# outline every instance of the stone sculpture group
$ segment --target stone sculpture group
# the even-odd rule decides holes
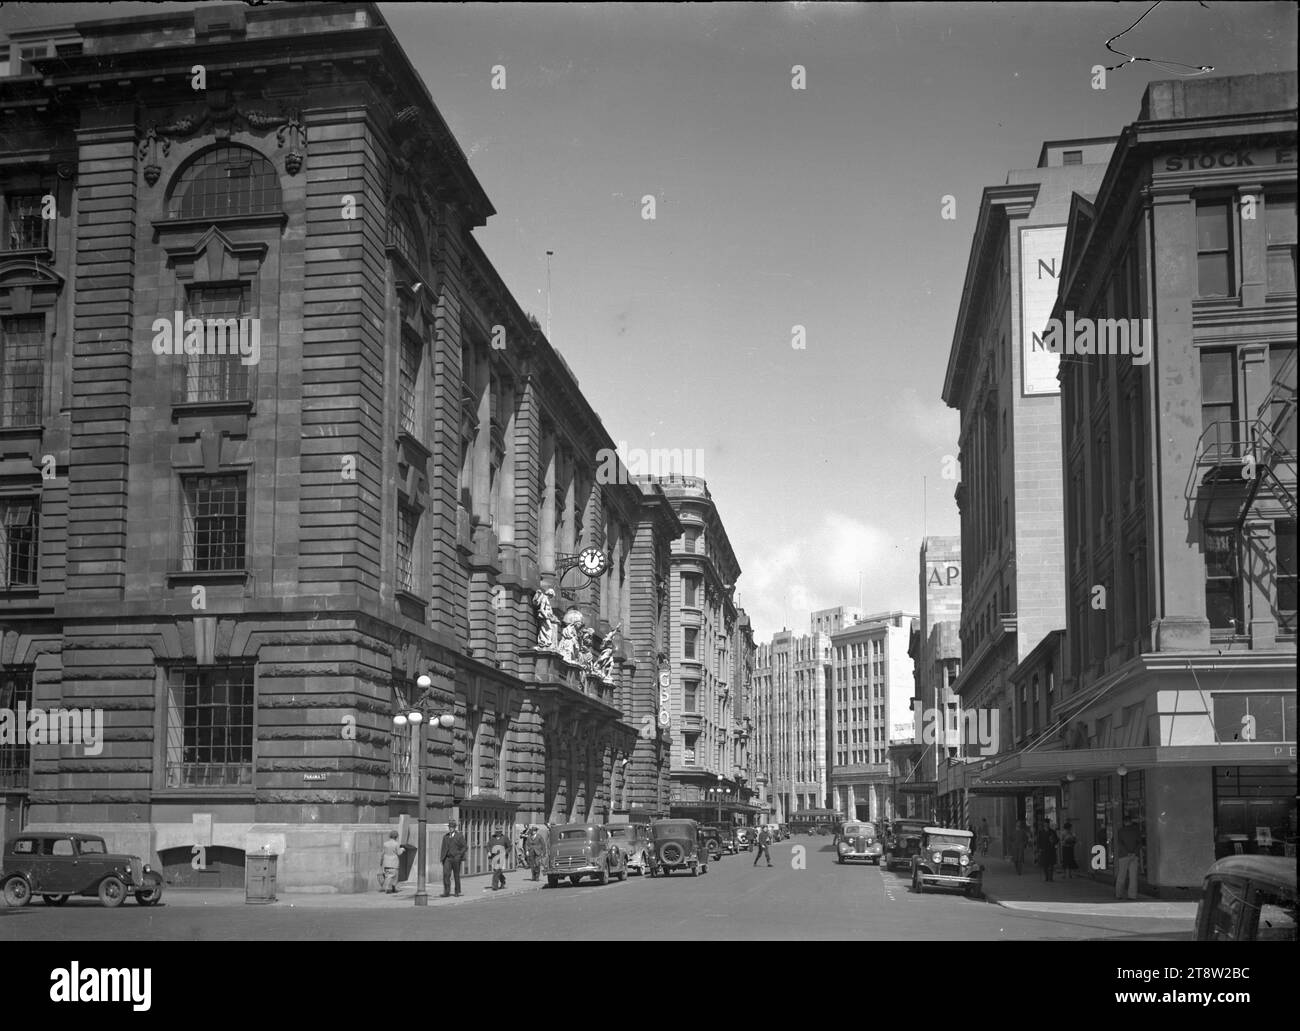
[[[613,658],[615,638],[621,627],[621,623],[604,635],[600,635],[595,628],[587,626],[580,612],[573,608],[561,619],[555,615],[553,603],[555,593],[553,588],[539,588],[534,594],[533,603],[538,619],[536,646],[538,650],[558,653],[565,661],[581,667],[585,673],[597,677],[607,684],[613,684]]]

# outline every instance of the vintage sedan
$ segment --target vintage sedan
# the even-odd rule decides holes
[[[567,876],[572,885],[578,885],[583,877],[591,876],[604,886],[612,876],[621,881],[627,878],[626,857],[617,841],[611,838],[606,826],[587,824],[569,824],[553,828],[544,870],[549,888],[555,888],[561,879]]]
[[[1297,861],[1295,857],[1243,855],[1223,858],[1213,864],[1204,876],[1202,897],[1199,902],[1195,928],[1195,940],[1200,941],[1296,941],[1297,921]]]
[[[861,860],[879,865],[883,857],[884,847],[874,824],[870,822],[847,821],[842,826],[837,847],[837,856],[839,864],[845,864],[851,861]]]
[[[890,826],[884,848],[885,855],[884,862],[886,869],[892,869],[898,866],[910,867],[912,858],[919,852],[922,833],[929,822],[922,819],[900,818],[894,820]]]
[[[729,827],[725,827],[715,824],[701,824],[701,832],[705,846],[705,851],[709,859],[720,862],[725,852],[725,841],[730,835],[731,831]]]
[[[652,849],[652,877],[661,874],[666,876],[677,870],[689,870],[692,876],[696,876],[701,872],[707,872],[708,855],[703,846],[701,830],[697,822],[689,819],[658,820],[651,823]]]
[[[947,828],[926,827],[922,832],[918,854],[912,857],[912,891],[923,894],[928,886],[960,890],[973,899],[982,897],[982,867],[973,860],[974,835],[969,831]]]
[[[741,826],[736,828],[736,842],[737,850],[747,852],[751,850],[755,838],[754,829],[747,827]]]
[[[620,823],[604,825],[610,838],[622,851],[625,857],[628,871],[644,875],[648,872],[653,849],[649,832],[649,825],[644,823]]]
[[[109,852],[102,837],[87,834],[55,832],[32,832],[19,835],[8,843],[0,870],[0,891],[7,906],[22,907],[38,893],[47,905],[63,905],[72,895],[97,897],[105,907],[118,907],[130,895],[141,905],[155,905],[162,897],[163,879],[137,856]]]

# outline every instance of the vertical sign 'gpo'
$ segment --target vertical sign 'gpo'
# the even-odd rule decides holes
[[[1020,231],[1021,325],[1022,347],[1023,391],[1024,395],[1047,395],[1060,393],[1057,378],[1059,355],[1048,349],[1043,341],[1043,333],[1052,314],[1059,287],[1066,230],[1064,226],[1026,228]]]

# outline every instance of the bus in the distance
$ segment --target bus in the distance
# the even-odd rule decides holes
[[[837,829],[846,819],[845,813],[829,809],[812,809],[793,812],[787,822],[790,834],[810,834],[829,835],[835,833]]]

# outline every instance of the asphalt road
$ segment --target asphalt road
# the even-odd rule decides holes
[[[271,906],[248,906],[235,894],[228,903],[202,907],[163,903],[151,909],[130,904],[110,911],[91,899],[72,900],[60,909],[36,903],[22,909],[0,909],[0,941],[187,940],[593,940],[873,940],[1152,940],[1188,938],[1191,921],[1016,911],[951,893],[910,894],[906,875],[868,866],[836,864],[828,839],[805,838],[773,846],[773,868],[752,865],[752,853],[726,857],[705,875],[650,879],[635,876],[603,887],[590,882],[497,897],[488,896],[457,907],[419,909],[406,902],[369,895],[355,908],[286,905],[292,894]],[[798,868],[794,845],[804,846],[806,867]]]

